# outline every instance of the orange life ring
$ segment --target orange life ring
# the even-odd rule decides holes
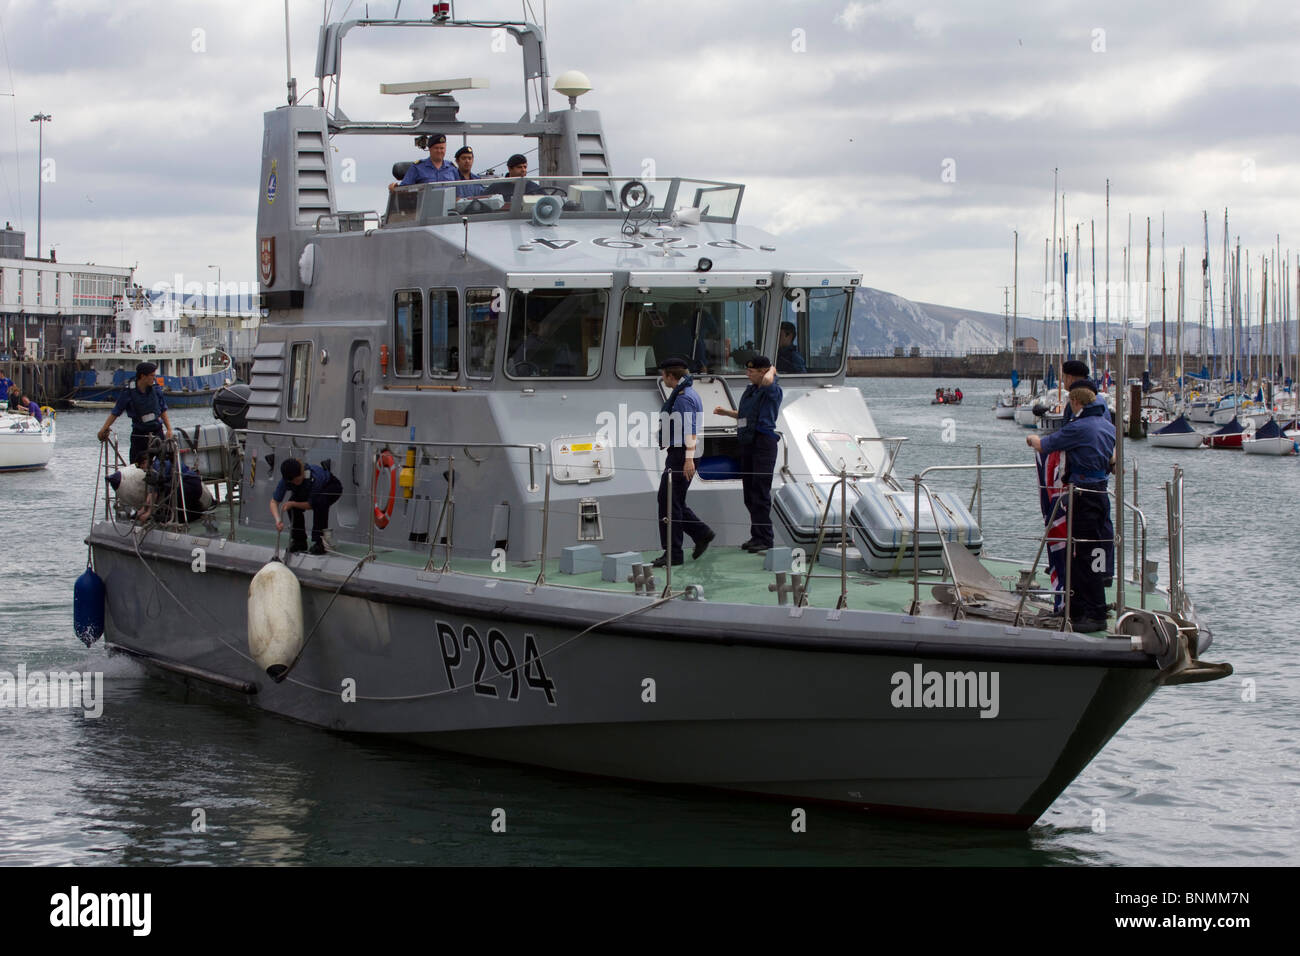
[[[395,458],[391,451],[385,449],[377,455],[372,487],[372,503],[375,525],[381,529],[385,528],[389,523],[395,503],[397,487],[397,471]],[[379,481],[380,473],[384,469],[388,469],[390,482],[387,504],[384,508],[380,508],[378,502]]]

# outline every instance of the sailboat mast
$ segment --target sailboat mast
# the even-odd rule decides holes
[[[1092,307],[1092,328],[1093,348],[1094,354],[1097,349],[1097,334],[1096,285],[1096,260],[1095,237],[1095,219],[1090,219],[1091,273]]]
[[[1059,306],[1057,301],[1059,297],[1059,286],[1057,282],[1057,217],[1059,197],[1059,168],[1054,168],[1053,222],[1051,241],[1052,245],[1051,254],[1051,279],[1053,291],[1053,318],[1059,318]],[[1060,330],[1058,322],[1058,339],[1057,348],[1061,348],[1059,337]]]
[[[1162,381],[1166,378],[1168,373],[1167,344],[1167,328],[1166,305],[1167,301],[1166,268],[1165,223],[1165,216],[1162,210],[1161,243],[1161,278],[1162,282],[1161,303],[1161,323],[1162,327],[1161,354],[1162,363],[1161,374]]]
[[[1018,262],[1018,231],[1013,231],[1013,304],[1012,337],[1013,372],[1018,378]],[[1013,383],[1013,397],[1016,387]]]
[[[1049,274],[1051,259],[1050,240],[1045,238],[1044,278],[1043,295],[1043,322],[1041,327],[1042,341],[1040,351],[1042,362],[1042,389],[1046,391],[1047,379],[1048,355],[1049,350],[1047,337],[1049,325],[1048,310],[1049,280]]]
[[[1104,269],[1105,291],[1106,296],[1103,313],[1104,325],[1108,335],[1110,331],[1109,320],[1109,308],[1111,288],[1109,278],[1110,251],[1109,246],[1109,214],[1110,210],[1109,199],[1109,178],[1105,182],[1105,265]]]
[[[1175,373],[1176,382],[1181,398],[1184,372],[1183,365],[1183,333],[1185,274],[1185,247],[1180,250],[1177,299],[1176,340]]]
[[[1146,255],[1144,290],[1144,370],[1149,373],[1150,367],[1150,299],[1151,267],[1151,220],[1148,215],[1147,220]]]
[[[1208,213],[1203,209],[1203,224],[1204,240],[1202,266],[1202,292],[1200,314],[1200,328],[1198,334],[1201,347],[1202,371],[1205,370],[1208,360],[1206,335],[1209,323],[1212,319],[1212,311],[1210,307],[1209,290],[1208,251]]]

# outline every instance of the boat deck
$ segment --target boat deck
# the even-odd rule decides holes
[[[687,556],[683,564],[672,567],[672,590],[679,591],[691,584],[700,587],[703,597],[712,602],[751,605],[779,605],[775,573],[764,569],[764,556],[747,553],[734,545],[714,545],[697,561]],[[899,574],[892,576],[852,571],[847,574],[846,609],[906,614],[913,597],[912,575],[906,561]],[[447,563],[443,545],[433,548],[431,567],[480,577],[535,582],[542,567],[537,560],[508,562],[494,570],[494,560],[455,556]],[[559,558],[546,559],[544,585],[612,592],[630,592],[633,586],[627,581],[604,581],[600,570],[576,574],[562,573]],[[806,602],[809,607],[835,608],[840,600],[841,576],[838,568],[821,564],[815,568]],[[977,560],[1002,585],[1006,600],[1016,601],[1015,589],[1022,568],[1028,568],[1030,562],[984,556]],[[954,616],[954,605],[937,602],[932,589],[953,582],[949,573],[921,572],[920,593],[923,615]],[[423,569],[431,560],[427,544],[420,549],[387,549],[377,546],[376,563]],[[237,530],[238,541],[275,548],[275,533],[242,527]],[[339,543],[330,554],[359,561],[368,550],[361,544]],[[289,539],[287,532],[279,536],[280,551],[293,567],[300,559],[323,564],[321,557],[283,554]],[[1168,597],[1164,592],[1147,592],[1146,607],[1152,610],[1168,610]],[[1135,584],[1128,582],[1125,602],[1132,607],[1140,603]],[[666,568],[653,569],[656,592],[667,584]],[[1049,586],[1047,573],[1040,568],[1034,582],[1039,589]],[[641,552],[647,564],[662,552],[656,547]],[[1115,603],[1115,587],[1107,589],[1107,603]],[[1035,604],[1028,602],[1025,611],[1031,612]]]

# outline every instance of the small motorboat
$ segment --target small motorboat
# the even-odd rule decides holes
[[[1238,419],[1233,420],[1205,437],[1203,443],[1212,448],[1241,449],[1243,438],[1247,432],[1245,425]]]
[[[52,456],[56,437],[54,410],[46,406],[42,411],[42,420],[38,421],[30,415],[7,412],[0,412],[0,471],[34,470],[45,467]]]
[[[1180,414],[1177,418],[1165,425],[1150,431],[1148,435],[1148,440],[1152,446],[1182,449],[1190,449],[1202,447],[1203,441],[1203,435],[1195,429],[1185,415]]]
[[[1296,440],[1286,435],[1275,419],[1270,419],[1265,424],[1255,429],[1253,436],[1244,437],[1241,444],[1242,450],[1249,454],[1282,456],[1296,453]]]

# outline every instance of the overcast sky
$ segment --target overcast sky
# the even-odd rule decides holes
[[[574,67],[588,73],[594,89],[580,103],[602,114],[616,174],[636,174],[651,159],[658,173],[747,182],[742,221],[825,248],[832,257],[862,270],[865,284],[919,300],[1000,313],[1012,273],[1012,230],[1020,230],[1020,310],[1040,310],[1045,238],[1051,234],[1053,169],[1058,168],[1070,224],[1081,223],[1085,270],[1089,264],[1089,225],[1095,219],[1099,281],[1104,271],[1104,181],[1111,179],[1111,279],[1121,278],[1128,215],[1132,215],[1136,278],[1144,267],[1146,218],[1165,214],[1171,272],[1179,244],[1189,246],[1189,278],[1198,299],[1202,209],[1210,211],[1211,275],[1218,295],[1224,207],[1233,233],[1254,251],[1300,249],[1300,128],[1297,124],[1299,6],[1277,2],[945,2],[552,0],[547,6],[551,76]],[[0,95],[0,197],[6,219],[28,230],[28,254],[36,249],[37,111],[53,114],[45,131],[44,245],[62,260],[137,265],[141,282],[215,279],[253,281],[262,112],[284,103],[284,3],[260,0],[11,0],[3,4]],[[353,117],[409,120],[409,96],[380,97],[377,83],[471,75],[490,77],[492,89],[460,93],[463,119],[516,120],[524,109],[517,49],[495,54],[485,33],[454,49],[440,30],[438,38],[394,47],[354,33],[345,48],[342,106]],[[354,160],[358,181],[338,191],[343,208],[382,208],[391,161],[418,158],[408,139],[337,137],[334,161]],[[293,66],[301,94],[312,88],[320,0],[290,0]],[[519,0],[458,0],[458,17],[519,19]],[[513,144],[476,142],[480,168],[503,159]],[[430,2],[403,0],[403,16],[429,16]],[[371,16],[391,16],[397,0],[368,3]],[[363,15],[367,4],[354,0],[348,17]],[[333,0],[336,18],[349,3]]]

